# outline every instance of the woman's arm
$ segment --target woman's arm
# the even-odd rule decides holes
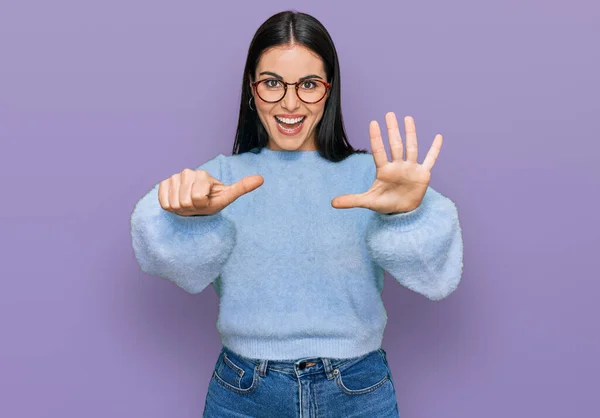
[[[446,297],[456,289],[461,279],[463,268],[463,240],[456,206],[453,201],[428,186],[426,193],[419,207],[409,212],[387,215],[372,211],[365,237],[367,249],[372,260],[388,272],[402,285],[433,300],[439,300]]]
[[[135,257],[143,272],[169,280],[190,293],[199,293],[218,277],[235,244],[235,225],[220,212],[213,215],[199,216],[183,216],[164,210],[160,205],[158,198],[158,183],[147,194],[138,201],[131,215],[131,238]],[[222,182],[221,165],[225,157],[221,154],[197,168],[205,171]]]

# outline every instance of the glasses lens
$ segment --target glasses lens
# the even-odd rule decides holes
[[[320,101],[325,96],[327,89],[324,83],[319,80],[308,79],[301,82],[298,87],[298,95],[301,100],[308,103],[314,103]],[[276,102],[282,99],[285,93],[285,88],[283,83],[276,79],[267,79],[257,84],[257,93],[261,99],[267,102]]]
[[[308,103],[312,103],[317,102],[323,98],[326,93],[326,85],[319,80],[313,80],[309,79],[303,81],[299,84],[298,93],[299,98],[303,101]]]
[[[281,81],[274,79],[269,79],[265,80],[257,84],[257,92],[260,98],[265,101],[270,102],[275,102],[283,98],[285,91],[284,85]]]

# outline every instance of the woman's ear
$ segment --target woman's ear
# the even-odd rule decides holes
[[[253,81],[253,80],[251,76],[252,75],[248,75],[248,82],[250,91],[253,97],[254,95],[254,90],[252,85]]]

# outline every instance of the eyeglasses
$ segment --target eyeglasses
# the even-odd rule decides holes
[[[295,85],[295,90],[298,98],[302,101],[308,104],[313,104],[322,100],[331,86],[331,84],[317,79],[307,79],[293,83],[284,82],[275,78],[270,78],[261,80],[252,83],[253,88],[258,96],[264,101],[268,103],[275,103],[281,101],[285,96],[288,85]]]

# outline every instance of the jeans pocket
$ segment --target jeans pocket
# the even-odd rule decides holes
[[[213,372],[213,379],[221,386],[233,392],[240,394],[248,394],[254,392],[258,386],[260,377],[258,373],[258,365],[255,366],[232,355],[222,351],[219,356]]]
[[[377,350],[356,361],[351,361],[342,365],[338,368],[334,369],[335,380],[338,387],[342,392],[348,395],[360,395],[372,392],[380,388],[390,381],[390,376],[389,369],[381,354]]]

